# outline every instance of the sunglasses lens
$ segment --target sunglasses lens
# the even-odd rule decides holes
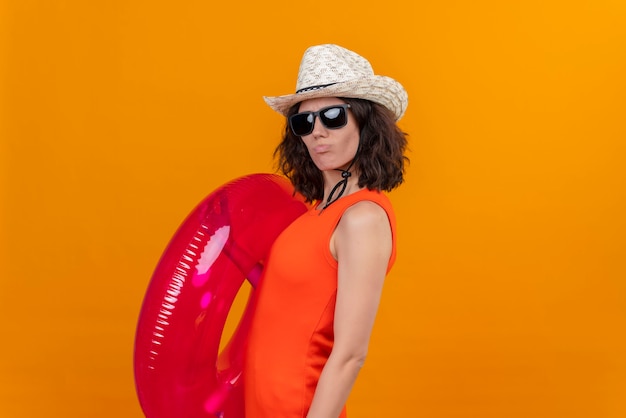
[[[292,115],[290,118],[290,125],[292,130],[295,135],[300,136],[308,135],[313,130],[314,122],[314,113],[309,112]]]
[[[345,126],[347,122],[346,111],[344,107],[332,107],[325,110],[320,113],[320,118],[326,127],[332,129],[336,129]]]

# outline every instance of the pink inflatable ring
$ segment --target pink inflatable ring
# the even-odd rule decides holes
[[[232,181],[215,190],[193,210],[174,235],[156,267],[145,296],[137,325],[134,355],[134,368],[136,388],[142,410],[148,418],[190,418],[211,417],[244,418],[242,375],[244,346],[250,322],[252,293],[247,306],[234,334],[222,352],[218,354],[222,331],[232,303],[244,281],[248,279],[254,288],[259,280],[263,263],[273,242],[283,229],[308,209],[302,197],[295,194],[289,182],[280,176],[268,174],[252,174]]]

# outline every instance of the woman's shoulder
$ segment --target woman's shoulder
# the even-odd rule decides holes
[[[386,194],[380,191],[365,188],[354,194],[354,201],[346,208],[341,217],[340,221],[344,226],[365,227],[371,228],[376,224],[383,226],[390,226],[393,230],[395,227],[395,215],[392,203]]]
[[[380,248],[384,247],[388,244],[391,252],[389,256],[393,255],[394,241],[394,228],[392,219],[384,208],[374,201],[368,200],[362,200],[346,209],[337,226],[335,233],[335,250],[337,255],[346,253],[346,249],[349,252],[358,248],[360,252],[368,248]]]
[[[389,222],[389,215],[388,210],[392,207],[387,208],[382,204],[387,198],[383,199],[378,199],[374,200],[368,199],[359,200],[347,208],[344,212],[341,218],[341,221],[344,225],[356,227],[362,227],[382,222],[387,223]]]
[[[339,248],[366,248],[372,246],[380,249],[389,243],[391,250],[387,271],[390,269],[395,259],[395,238],[396,232],[395,217],[388,197],[381,193],[373,192],[368,196],[375,196],[374,199],[362,196],[345,210],[338,223],[335,236],[336,251],[339,252]]]
[[[366,208],[371,206],[371,210],[376,210],[377,206],[382,208],[387,213],[393,212],[393,206],[390,200],[386,194],[380,191],[364,188],[354,194],[354,201],[349,205],[347,209],[358,207]],[[363,211],[367,211],[367,209],[362,209]]]
[[[395,216],[391,202],[387,196],[382,192],[363,188],[356,192],[341,198],[337,202],[330,206],[333,210],[336,221],[340,223],[344,227],[353,225],[356,227],[363,227],[376,222],[381,222],[385,224],[394,223]]]

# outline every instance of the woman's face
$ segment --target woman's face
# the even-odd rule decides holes
[[[341,128],[335,129],[329,129],[321,122],[319,115],[315,118],[313,130],[310,134],[301,137],[308,150],[310,156],[315,164],[321,171],[325,171],[346,168],[354,158],[358,148],[359,140],[359,128],[353,115],[349,109],[347,109],[347,124]],[[317,98],[301,102],[298,112],[314,112],[330,106],[345,104],[345,102],[337,98]]]

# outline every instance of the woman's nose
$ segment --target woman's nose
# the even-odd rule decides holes
[[[311,133],[314,137],[318,137],[326,134],[327,132],[326,128],[319,118],[320,117],[315,117],[313,123],[313,129]]]

